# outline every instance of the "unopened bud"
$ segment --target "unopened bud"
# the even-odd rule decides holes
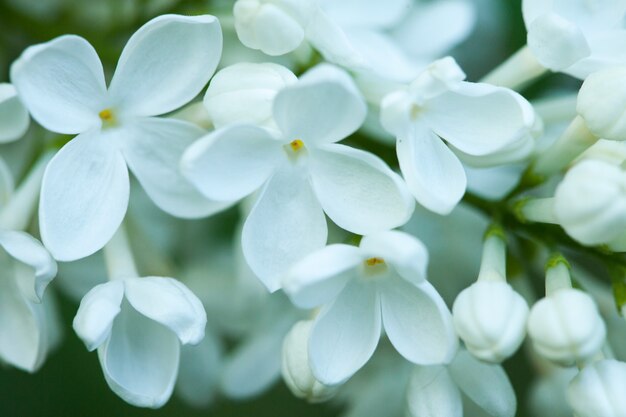
[[[587,366],[571,381],[567,394],[569,403],[578,417],[626,417],[626,363],[615,360],[603,360]]]

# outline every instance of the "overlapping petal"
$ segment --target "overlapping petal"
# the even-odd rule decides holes
[[[380,299],[375,287],[354,281],[349,284],[333,302],[321,311],[312,329],[309,342],[309,359],[312,371],[316,378],[325,385],[335,385],[343,382],[351,376],[367,362],[374,352],[380,338],[381,326]]]
[[[408,407],[412,416],[429,417],[463,417],[463,410],[461,394],[451,377],[446,368],[442,366],[417,367],[412,375],[408,389]]]
[[[15,87],[8,83],[0,83],[0,143],[4,143],[16,140],[22,137],[29,127],[30,121],[28,112],[18,97]]]
[[[65,35],[43,44],[32,46],[26,49],[18,60],[14,62],[11,68],[11,80],[18,92],[20,98],[35,120],[47,129],[58,133],[71,134],[81,133],[98,126],[100,122],[98,114],[106,105],[106,87],[102,65],[94,48],[85,39],[72,35]]]
[[[320,65],[303,75],[295,85],[286,87],[277,94],[274,100],[273,113],[275,121],[282,131],[284,137],[289,140],[300,139],[307,143],[313,143],[317,144],[340,141],[358,129],[365,119],[367,110],[365,102],[350,77],[343,71],[330,65]]]
[[[121,223],[127,209],[129,193],[129,184],[128,171],[122,154],[108,142],[109,139],[97,130],[81,134],[62,148],[50,162],[46,169],[42,185],[39,217],[42,241],[56,260],[69,261],[85,257],[102,248],[111,238]]]
[[[339,144],[327,144],[317,148],[311,158],[311,176],[316,195],[328,216],[339,226],[354,233],[368,234],[397,227],[407,222],[414,209],[414,202],[400,177],[392,171],[381,159],[370,153]]]
[[[129,40],[122,53],[109,89],[110,98],[114,105],[126,113],[142,116],[154,116],[175,110],[195,97],[207,83],[217,67],[222,52],[222,35],[219,22],[214,16],[206,15],[197,16],[163,15],[150,21],[140,28]]]
[[[89,351],[93,351],[97,348],[109,337],[114,320],[121,311],[121,305],[124,294],[124,285],[122,281],[114,281],[97,285],[86,294],[81,301],[79,308],[73,321],[73,327],[78,336],[82,339]]]
[[[204,336],[207,319],[205,310],[201,302],[186,286],[174,279],[161,277],[128,278],[124,282],[126,298],[133,308],[144,316],[168,328],[177,335],[181,343],[198,344]]]
[[[168,213],[178,217],[187,218],[195,218],[207,216],[223,210],[232,204],[230,201],[222,202],[212,201],[203,196],[182,174],[180,170],[180,160],[186,148],[205,132],[192,124],[180,120],[160,118],[143,118],[130,123],[122,128],[119,141],[127,164],[146,192],[156,205]]]
[[[275,139],[267,130],[249,125],[235,125],[217,130],[197,141],[184,154],[181,165],[183,173],[190,182],[207,197],[220,201],[236,201],[252,193],[265,183],[285,157],[281,143]]]
[[[323,247],[326,242],[328,233],[325,216],[308,180],[307,173],[289,162],[285,162],[266,183],[245,222],[242,234],[242,245],[245,258],[249,266],[271,292],[280,288],[280,279],[291,265],[308,254]]]
[[[382,320],[387,336],[399,353],[412,362],[424,365],[429,365],[447,363],[454,357],[458,344],[452,321],[452,316],[443,300],[431,284],[426,281],[416,285],[398,277],[394,277],[386,284],[381,291]]]

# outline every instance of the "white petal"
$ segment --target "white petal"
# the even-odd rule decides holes
[[[0,359],[18,368],[31,372],[36,371],[42,364],[46,354],[45,319],[42,305],[32,303],[23,297],[12,276],[7,273],[7,266],[3,265],[5,272],[0,279]]]
[[[197,95],[207,83],[217,67],[222,49],[222,35],[219,22],[214,16],[206,15],[197,16],[163,15],[151,20],[134,33],[126,45],[119,60],[109,91],[113,104],[134,115],[151,116],[162,114],[176,109],[189,101]]]
[[[0,83],[0,143],[4,143],[16,140],[22,137],[26,132],[30,124],[30,120],[28,112],[18,97],[14,86],[7,83]]]
[[[534,110],[530,104],[521,96],[511,90],[486,84],[462,82],[455,91],[449,91],[428,101],[428,108],[424,114],[425,119],[435,133],[462,151],[472,155],[484,155],[503,148],[529,134],[535,120]]]
[[[57,274],[57,264],[40,242],[25,232],[17,231],[0,231],[0,246],[12,257],[31,268],[22,278],[18,283],[23,294],[33,302],[40,303],[47,286]]]
[[[182,344],[197,344],[203,339],[207,318],[204,308],[200,300],[184,285],[173,278],[153,277],[144,278],[133,278],[124,280],[126,299],[139,313],[165,326],[177,335]]]
[[[357,130],[365,119],[367,109],[365,102],[351,78],[343,71],[330,65],[319,65],[303,75],[296,84],[283,88],[276,96],[274,100],[273,113],[275,121],[282,131],[285,138],[289,140],[300,139],[307,143],[313,143],[336,142],[348,136]]]
[[[345,288],[334,302],[323,309],[318,316],[312,329],[309,344],[309,359],[312,371],[316,378],[325,385],[334,385],[344,382],[363,366],[369,360],[377,346],[380,337],[381,325],[380,300],[376,290],[371,286],[356,282],[352,282]]]
[[[11,68],[11,80],[18,92],[20,98],[35,120],[47,129],[58,133],[71,134],[83,132],[100,125],[98,114],[106,105],[105,99],[106,89],[102,65],[93,47],[85,39],[72,35],[67,35],[56,38],[49,42],[27,48],[18,60],[14,62]]]
[[[426,248],[422,242],[410,234],[399,231],[386,231],[362,237],[360,245],[361,250],[367,254],[367,257],[379,257],[390,263],[401,276],[408,281],[416,283],[422,282],[426,279],[426,275],[428,262],[428,253]]]
[[[193,124],[178,120],[159,118],[144,118],[136,121],[124,127],[123,136],[120,141],[124,155],[130,169],[137,178],[148,195],[159,208],[174,216],[185,218],[195,218],[207,216],[223,210],[232,204],[230,202],[218,202],[209,200],[202,195],[183,176],[179,166],[182,155],[187,147],[205,132]]]
[[[345,0],[341,1],[331,0],[321,0],[320,4],[323,10],[336,22],[343,26],[361,26],[368,27],[383,28],[395,25],[404,15],[411,4],[411,0],[388,0],[384,2],[377,0]]]
[[[418,202],[430,210],[440,214],[448,214],[458,203],[465,192],[467,182],[463,166],[451,150],[431,131],[426,129],[422,126],[413,126],[403,135],[398,137],[396,149],[400,167],[404,178],[409,189]]]
[[[356,276],[355,267],[366,258],[360,249],[351,245],[339,244],[332,244],[312,253],[296,263],[288,272],[282,280],[284,290],[294,304],[302,308],[311,308],[319,306],[334,299],[341,291],[349,280]]]
[[[217,130],[197,141],[185,151],[181,164],[182,172],[190,182],[208,198],[220,201],[235,201],[245,197],[262,186],[285,156],[281,143],[274,139],[270,133],[264,129],[249,125],[234,125]]]
[[[250,123],[258,125],[272,126],[274,123],[272,117],[272,106],[274,97],[279,90],[286,86],[297,82],[297,78],[288,68],[272,63],[246,63],[242,62],[222,69],[212,78],[204,99],[204,105],[214,126],[218,128],[234,123]]]
[[[327,239],[327,229],[326,220],[321,207],[313,192],[303,168],[287,162],[271,177],[262,190],[244,225],[242,235],[242,245],[245,258],[250,267],[270,291],[275,291],[280,288],[280,278],[293,263],[315,250],[323,247]]]
[[[339,226],[351,232],[359,234],[368,234],[397,227],[407,222],[414,210],[414,202],[401,178],[396,174],[378,157],[370,153],[339,144],[327,144],[311,153],[311,174],[314,190],[327,215]]]
[[[430,366],[426,367],[417,367],[413,373],[410,381],[407,394],[409,411],[411,417],[463,417],[463,410],[461,394],[455,384],[452,380],[446,368],[442,366]]]
[[[464,350],[460,350],[456,357],[450,365],[448,369],[454,381],[461,390],[474,402],[491,415],[495,417],[511,417],[515,416],[517,404],[514,390],[503,368],[498,365],[487,364],[476,359],[468,352]]]
[[[113,323],[110,336],[98,350],[98,355],[105,378],[110,388],[124,400],[135,406],[157,408],[162,406],[171,397],[178,370],[180,346],[175,334],[165,327],[143,316],[133,309],[125,300],[122,304],[122,310]]]
[[[102,248],[111,238],[123,220],[128,205],[129,187],[128,171],[122,154],[111,145],[110,139],[97,130],[80,135],[64,146],[48,164],[43,179],[39,212],[40,229],[43,243],[57,260],[68,261],[79,259],[87,256]]]
[[[452,321],[451,314],[441,297],[430,283],[426,281],[419,284],[413,284],[399,277],[393,277],[381,290],[382,319],[385,330],[389,339],[399,353],[412,362],[423,365],[427,365],[447,363],[451,360],[456,352],[458,344]]]
[[[114,281],[101,284],[96,286],[84,296],[80,303],[79,308],[73,321],[73,329],[86,345],[88,351],[93,351],[101,345],[110,334],[114,319],[121,312],[121,305],[124,293],[124,284],[120,281]]]
[[[186,402],[195,407],[199,408],[208,406],[213,400],[217,392],[222,362],[222,348],[218,335],[207,332],[205,337],[197,346],[187,345],[182,347],[179,373],[175,389],[177,394]]]

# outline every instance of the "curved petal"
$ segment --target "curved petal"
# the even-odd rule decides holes
[[[222,35],[219,21],[214,16],[206,15],[197,16],[163,15],[151,20],[134,33],[126,45],[119,60],[109,91],[113,104],[132,114],[142,116],[154,116],[175,110],[195,97],[207,83],[217,67],[222,52]]]
[[[439,214],[448,214],[458,203],[465,192],[467,182],[465,172],[461,163],[451,150],[431,131],[419,125],[412,125],[406,134],[398,137],[396,149],[401,171],[409,189],[418,202],[428,209]]]
[[[325,217],[322,209],[308,181],[307,174],[302,168],[288,162],[281,166],[265,185],[244,224],[242,235],[242,246],[245,259],[252,270],[270,291],[275,291],[280,288],[280,278],[294,262],[326,244],[328,230]]]
[[[341,1],[331,0],[321,0],[320,5],[326,14],[336,22],[343,26],[359,26],[379,28],[392,27],[400,21],[410,7],[412,0],[388,0],[384,2],[377,0],[345,0]]]
[[[357,130],[364,122],[367,110],[365,102],[352,80],[344,71],[330,65],[324,64],[316,67],[304,74],[295,85],[284,87],[276,96],[274,100],[273,111],[274,119],[282,131],[285,138],[289,140],[300,139],[307,143],[321,143],[336,142],[348,136]]]
[[[204,217],[223,210],[230,206],[232,202],[219,202],[209,200],[202,195],[184,178],[180,169],[180,160],[186,148],[205,132],[194,125],[180,120],[159,118],[145,118],[138,120],[124,128],[120,142],[124,156],[129,167],[153,202],[160,208],[171,215],[184,218],[193,218]]]
[[[374,352],[380,338],[381,326],[380,300],[377,292],[373,286],[354,281],[348,285],[344,289],[333,303],[327,306],[321,311],[312,328],[309,343],[309,359],[312,372],[319,381],[326,385],[334,385],[344,382],[362,367],[370,358]]]
[[[350,279],[356,276],[355,267],[366,258],[360,249],[351,245],[339,244],[332,244],[310,254],[299,261],[291,268],[282,280],[284,290],[294,304],[302,308],[311,308],[319,306],[334,299],[341,291]]]
[[[399,277],[390,279],[381,290],[382,319],[385,330],[391,342],[401,355],[411,362],[423,365],[429,365],[447,363],[451,361],[458,347],[458,342],[454,329],[451,314],[442,298],[430,283],[426,281],[419,284],[413,284]]]
[[[170,397],[177,377],[180,351],[180,346],[175,334],[165,327],[149,319],[135,311],[127,302],[122,301],[122,310],[113,323],[110,336],[98,349],[98,355],[105,378],[111,390],[127,402],[136,406],[156,408],[161,407]]]
[[[182,172],[189,181],[208,198],[220,201],[234,201],[239,200],[261,187],[284,158],[284,152],[281,144],[266,130],[252,125],[234,125],[217,130],[199,140],[193,144],[185,151],[181,164]]]
[[[32,303],[23,297],[13,278],[10,274],[4,274],[0,279],[0,359],[16,367],[29,372],[35,372],[41,365],[46,355],[47,345],[45,334],[45,319],[42,305]],[[2,266],[5,271],[7,266]]]
[[[30,120],[28,112],[18,97],[14,86],[7,83],[0,83],[0,143],[10,142],[21,138],[26,132],[30,124]]]
[[[370,153],[339,144],[327,144],[311,153],[311,177],[314,190],[326,214],[340,227],[354,233],[368,234],[397,227],[407,222],[414,210],[414,202],[401,178],[390,169],[381,159]]]
[[[517,404],[514,390],[503,368],[498,365],[488,364],[478,360],[465,350],[460,350],[448,369],[455,383],[471,400],[491,415],[499,417],[515,417]]]
[[[40,242],[25,232],[4,230],[0,232],[0,245],[9,255],[32,269],[23,278],[18,284],[22,292],[30,301],[40,303],[47,286],[57,274],[57,264]]]
[[[109,337],[114,320],[121,311],[121,305],[124,294],[124,286],[122,281],[112,281],[106,283],[97,285],[84,296],[81,302],[73,322],[73,329],[83,341],[90,352],[97,348]]]
[[[129,194],[129,184],[128,171],[122,154],[110,144],[110,140],[99,131],[93,131],[79,135],[63,147],[48,164],[43,178],[39,211],[39,218],[42,241],[55,259],[62,261],[71,261],[85,257],[102,248],[111,238],[121,223],[127,209]]]
[[[435,133],[462,151],[471,155],[485,155],[505,147],[529,134],[535,120],[535,114],[531,105],[521,96],[511,90],[482,83],[461,82],[458,88],[435,97],[428,102],[428,109],[424,113],[424,118]]]
[[[143,315],[165,326],[177,335],[182,344],[197,344],[203,339],[207,320],[206,313],[200,300],[184,285],[173,278],[152,277],[132,278],[124,280],[126,298],[133,308]]]
[[[442,366],[430,366],[426,367],[417,367],[413,373],[410,381],[407,394],[408,406],[411,416],[428,417],[463,417],[463,410],[461,393],[452,380],[446,368]]]
[[[87,41],[80,37],[72,35],[65,35],[43,44],[32,46],[26,49],[18,60],[14,62],[11,68],[11,80],[18,92],[20,98],[35,120],[45,128],[58,133],[71,134],[81,133],[100,125],[98,114],[106,105],[106,88],[102,66],[95,50]]]
[[[405,280],[418,284],[427,279],[428,252],[424,244],[417,238],[407,233],[393,230],[395,231],[386,231],[370,235],[364,236],[361,241],[360,246],[361,250],[367,254],[367,257],[380,257],[391,263],[394,268]]]

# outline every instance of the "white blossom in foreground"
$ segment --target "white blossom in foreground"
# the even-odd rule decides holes
[[[283,66],[271,63],[239,63],[220,70],[212,79],[204,97],[204,105],[215,128],[220,128],[233,123],[249,123],[261,126],[276,128],[272,115],[272,106],[274,97],[280,89],[296,82],[297,78],[291,71]]]
[[[595,245],[608,243],[617,239],[626,232],[626,190],[623,186],[626,182],[626,174],[620,165],[605,160],[593,159],[583,160],[570,169],[556,189],[553,207],[554,217],[570,236],[582,243],[588,245]]]
[[[22,100],[35,120],[53,132],[79,135],[62,148],[49,164],[43,181],[39,216],[42,240],[56,259],[67,261],[82,258],[102,248],[118,228],[126,212],[129,194],[128,165],[153,201],[166,212],[183,217],[201,217],[223,208],[226,204],[207,201],[178,173],[178,162],[183,149],[204,132],[192,124],[176,120],[153,117],[176,109],[196,96],[210,78],[218,63],[221,51],[221,31],[217,19],[209,15],[190,17],[164,14],[148,22],[131,37],[122,53],[110,86],[106,87],[102,65],[93,47],[85,39],[71,35],[62,36],[43,44],[29,47],[11,67],[11,78]]]
[[[453,316],[455,328],[459,336],[464,342],[468,350],[475,356],[483,361],[498,363],[511,356],[520,346],[526,334],[526,325],[529,309],[525,300],[506,281],[506,269],[505,265],[506,251],[503,232],[499,229],[492,229],[485,239],[480,273],[477,281],[458,295],[453,305]]]
[[[296,397],[303,398],[311,402],[320,402],[325,401],[332,397],[336,392],[336,388],[327,386],[316,380],[309,366],[308,343],[313,323],[313,321],[300,321],[294,325],[285,338],[282,351],[282,364],[281,369],[284,381],[291,391]]]
[[[0,143],[10,142],[21,138],[26,132],[30,124],[30,120],[28,112],[17,95],[17,92],[14,86],[8,83],[0,83]]]
[[[363,237],[359,247],[342,244],[330,245],[311,254],[297,263],[290,269],[283,282],[283,288],[294,304],[305,309],[324,305],[311,330],[308,353],[313,376],[323,384],[336,385],[348,379],[370,359],[378,343],[383,328],[396,350],[411,362],[419,364],[449,363],[456,351],[457,343],[450,312],[439,294],[426,279],[427,253],[422,243],[410,235],[396,231],[388,231]]]
[[[408,415],[412,417],[464,417],[462,393],[473,403],[493,417],[512,417],[516,414],[517,403],[514,390],[503,368],[499,365],[487,364],[479,361],[466,351],[460,349],[453,361],[447,366],[442,365],[423,367],[416,367],[411,377],[407,392],[408,408]]]
[[[206,314],[200,300],[182,284],[172,278],[154,277],[124,277],[96,286],[83,298],[73,323],[74,329],[90,351],[98,349],[98,355],[105,378],[111,389],[126,401],[134,405],[154,408],[162,406],[170,397],[177,377],[181,344],[197,344],[203,339],[206,322]]]
[[[535,120],[534,111],[525,99],[513,91],[485,84],[464,82],[465,75],[453,59],[449,57],[434,62],[405,89],[396,91],[386,96],[381,103],[381,121],[386,130],[397,137],[397,154],[401,170],[410,190],[419,203],[438,214],[447,214],[455,207],[465,192],[467,180],[462,164],[444,141],[460,151],[469,155],[482,156],[499,151],[520,141],[526,141]]]
[[[280,288],[280,277],[291,264],[314,250],[322,248],[327,241],[327,227],[324,213],[341,228],[357,234],[368,234],[400,226],[408,220],[414,208],[414,202],[401,179],[379,158],[367,152],[335,143],[351,134],[362,124],[366,111],[365,103],[346,73],[334,67],[325,65],[312,69],[295,84],[284,88],[274,97],[273,116],[279,131],[269,130],[251,125],[235,125],[216,130],[189,147],[182,158],[182,169],[187,178],[209,199],[224,202],[238,200],[260,189],[255,202],[244,224],[242,235],[243,252],[248,264],[271,292]]]
[[[570,383],[567,393],[568,400],[577,417],[622,417],[626,416],[626,381],[626,363],[610,359],[596,362],[585,367]]]
[[[563,72],[582,79],[600,69],[626,63],[626,51],[623,44],[626,39],[624,20],[626,16],[626,0],[607,0],[599,1],[577,0],[550,1],[540,0],[523,0],[523,15],[528,33],[528,45],[533,54],[542,65],[550,70]]]

